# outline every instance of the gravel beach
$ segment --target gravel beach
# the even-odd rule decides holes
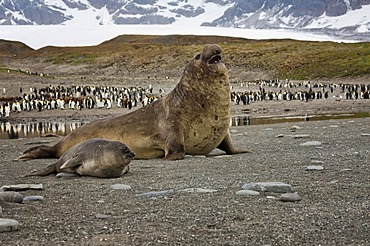
[[[315,121],[234,127],[230,129],[235,145],[251,149],[253,153],[227,156],[216,150],[206,157],[189,157],[179,161],[147,160],[133,160],[129,174],[120,178],[102,179],[87,177],[19,177],[35,169],[40,169],[54,161],[49,159],[33,160],[25,162],[12,161],[24,150],[38,143],[54,144],[59,138],[42,138],[1,140],[0,161],[0,185],[29,184],[42,184],[44,190],[33,190],[19,191],[24,196],[42,196],[43,200],[7,204],[2,209],[1,218],[13,219],[19,222],[18,231],[0,233],[0,245],[369,245],[370,241],[370,175],[370,118],[337,120]],[[301,201],[283,202],[278,199],[282,193],[262,191],[257,195],[237,195],[244,184],[252,182],[281,182],[291,185]],[[113,189],[115,184],[124,184],[126,189]],[[310,166],[322,167],[308,170]]]
[[[297,117],[316,114],[331,115],[329,120],[291,122],[231,127],[230,131],[235,145],[252,150],[252,153],[229,156],[215,150],[208,156],[188,156],[181,161],[147,160],[133,160],[130,165],[130,173],[119,178],[103,179],[88,177],[20,177],[35,169],[39,170],[56,160],[50,159],[41,159],[22,162],[13,160],[30,147],[41,144],[53,144],[61,139],[57,137],[38,137],[0,140],[0,187],[22,184],[35,185],[41,189],[29,189],[18,191],[25,198],[23,203],[7,203],[0,201],[0,231],[15,230],[0,233],[0,245],[313,245],[370,245],[370,117],[355,118],[355,112],[370,113],[370,100],[342,100],[331,98],[326,100],[298,101],[266,101],[253,103],[249,105],[232,105],[232,116],[247,115],[251,117]],[[129,112],[125,109],[114,108],[110,110],[49,110],[12,113],[8,120],[13,123],[79,120],[83,122],[101,118],[110,117]],[[30,77],[3,77],[0,81],[0,88],[7,86],[7,93],[18,94],[20,85],[25,88],[30,85],[47,86],[49,82]],[[265,182],[276,185],[275,190],[261,185],[257,189],[243,188]],[[347,119],[336,117],[338,113],[351,113]],[[9,225],[5,219],[15,220],[19,224]],[[282,188],[289,187],[288,193],[280,193]],[[153,84],[157,89],[164,84]]]

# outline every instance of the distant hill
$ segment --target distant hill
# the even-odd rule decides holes
[[[316,42],[285,40],[268,40],[260,41],[238,38],[214,36],[172,35],[164,36],[136,35],[122,35],[96,46],[80,47],[45,47],[38,50],[34,50],[21,43],[6,41],[0,41],[0,67],[33,71],[54,76],[85,76],[106,78],[111,77],[122,79],[141,76],[154,77],[181,76],[183,70],[186,63],[203,48],[205,43],[217,43],[223,48],[223,60],[230,71],[231,78],[239,80],[249,80],[266,78],[293,79],[370,78],[370,43],[350,43]]]

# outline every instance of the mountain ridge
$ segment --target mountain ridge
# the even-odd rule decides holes
[[[364,40],[370,40],[370,16],[366,13],[370,13],[370,0],[313,0],[309,1],[277,0],[252,0],[248,1],[238,0],[195,0],[191,1],[183,0],[83,0],[76,1],[70,0],[35,0],[31,1],[25,0],[0,0],[0,25],[84,25],[88,26],[99,25],[129,25],[133,24],[166,25],[176,25],[180,28],[184,25],[240,28],[263,29],[285,29],[305,31],[315,33],[323,33],[334,36]]]

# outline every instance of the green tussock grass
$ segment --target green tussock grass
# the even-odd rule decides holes
[[[202,50],[204,44],[213,43],[220,45],[223,50],[223,61],[230,68],[248,71],[260,71],[268,73],[277,78],[301,79],[338,78],[356,78],[370,75],[370,42],[355,43],[313,42],[289,40],[265,40],[259,41],[239,38],[211,36],[177,35],[162,36],[140,35],[123,35],[96,46],[80,47],[45,47],[41,49],[22,53],[19,59],[36,58],[45,64],[66,65],[74,66],[81,65],[86,65],[94,69],[102,69],[109,68],[133,71],[153,71],[157,70],[166,71],[183,69],[185,65],[194,55]]]

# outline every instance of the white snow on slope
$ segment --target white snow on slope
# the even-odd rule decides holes
[[[370,23],[369,19],[370,11],[370,5],[365,5],[361,9],[353,10],[349,10],[345,16],[331,17],[327,16],[325,13],[321,16],[317,18],[309,25],[304,28],[321,28],[325,27],[334,28],[343,28],[343,27],[359,25],[358,32],[370,32]]]
[[[2,39],[22,42],[35,49],[38,49],[45,46],[87,46],[96,45],[120,35],[126,34],[169,35],[173,34],[186,35],[211,35],[237,37],[260,40],[267,39],[284,39],[288,38],[297,40],[318,41],[350,42],[349,41],[335,40],[332,37],[301,32],[282,30],[260,30],[211,27],[197,27],[186,25],[103,25],[78,26],[76,25],[46,25],[42,26],[0,26],[0,39]]]

